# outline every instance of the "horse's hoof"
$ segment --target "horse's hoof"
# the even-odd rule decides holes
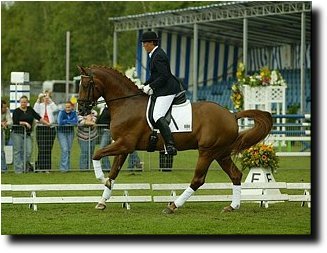
[[[230,206],[226,206],[226,208],[225,206],[221,212],[222,213],[231,212],[235,210],[234,208]]]
[[[173,208],[167,207],[162,211],[162,213],[167,214],[174,214],[175,212],[175,210]]]
[[[95,209],[102,210],[104,210],[106,208],[106,204],[104,203],[99,202],[95,207]]]

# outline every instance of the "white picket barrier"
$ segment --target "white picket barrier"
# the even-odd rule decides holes
[[[5,184],[1,186],[1,192],[30,192],[31,196],[29,197],[24,197],[2,196],[1,199],[1,203],[24,204],[29,204],[36,212],[37,208],[37,204],[46,203],[97,203],[99,200],[103,190],[105,186],[100,184],[48,184],[26,185],[17,185]],[[135,202],[152,202],[152,196],[142,195],[144,196],[130,196],[128,191],[135,190],[151,190],[150,184],[146,183],[140,184],[115,184],[113,187],[114,191],[119,190],[124,190],[123,196],[112,196],[107,202],[122,203],[122,206],[130,210],[130,203]],[[99,196],[55,196],[37,197],[35,192],[41,192],[54,191],[58,192],[69,191],[95,191],[99,191]]]
[[[1,196],[1,204],[27,204],[36,211],[37,209],[37,204],[72,203],[97,203],[105,186],[100,184],[48,184],[26,185],[17,185],[5,184],[1,186],[1,192],[17,192],[14,196]],[[115,184],[113,190],[115,191],[119,190],[124,191],[123,196],[113,196],[107,201],[114,203],[122,203],[122,206],[130,210],[130,203],[135,202],[173,202],[177,197],[176,191],[184,191],[189,185],[189,183],[171,184],[159,184],[137,183],[133,184]],[[275,182],[268,183],[242,183],[242,189],[261,189],[263,194],[249,195],[241,195],[241,201],[259,201],[261,206],[268,207],[267,202],[272,201],[281,201],[302,202],[302,207],[307,203],[308,207],[311,207],[311,197],[310,193],[311,183],[297,183]],[[206,183],[187,201],[204,202],[227,202],[232,200],[232,195],[228,194],[203,194],[203,190],[232,190],[232,183]],[[66,196],[53,196],[37,197],[36,192],[49,192],[57,192],[70,191],[100,191],[99,195],[95,196]],[[303,195],[279,194],[267,194],[267,189],[303,190]],[[151,195],[134,196],[130,196],[128,192],[135,190],[152,190]],[[18,192],[27,192],[31,193],[31,197],[18,197]],[[169,191],[169,195],[154,195],[159,191]]]
[[[275,182],[270,182],[268,183],[242,183],[242,189],[258,189],[262,190],[261,194],[257,195],[241,195],[241,201],[259,201],[261,206],[265,206],[267,209],[268,205],[267,202],[272,201],[283,201],[302,202],[301,206],[304,206],[306,202],[310,208],[311,206],[311,197],[310,193],[311,185],[310,183],[297,183]],[[191,196],[188,200],[190,202],[199,202],[197,201],[206,202],[227,202],[232,200],[232,195],[221,195],[197,194],[203,192],[203,190],[232,190],[232,183],[206,183],[197,190],[196,195]],[[190,184],[152,184],[152,191],[169,191],[171,195],[167,196],[153,196],[153,202],[167,202],[169,203],[173,201],[178,197],[175,191],[181,190],[185,190]],[[299,190],[303,190],[303,195],[278,194],[267,194],[265,191],[269,189],[276,189]]]

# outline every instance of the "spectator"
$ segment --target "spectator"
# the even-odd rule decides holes
[[[14,167],[15,173],[20,173],[29,171],[34,170],[30,162],[32,150],[32,142],[31,135],[33,123],[34,119],[38,120],[45,125],[50,126],[50,123],[41,118],[41,117],[32,107],[28,106],[28,100],[27,96],[22,96],[20,99],[20,107],[16,108],[13,112],[13,122],[12,133],[14,156]],[[25,166],[23,165],[25,160]]]
[[[100,115],[97,120],[97,124],[98,124],[97,128],[99,133],[100,139],[100,148],[106,147],[106,146],[110,144],[112,140],[111,141],[110,126],[110,116],[109,111],[107,106],[105,106],[102,110],[102,111]],[[111,166],[110,163],[109,156],[101,158],[103,171],[110,171]]]
[[[69,101],[68,100],[65,104],[65,109],[61,110],[60,111],[58,115],[58,138],[61,149],[60,171],[63,172],[68,172],[70,169],[70,154],[73,142],[74,136],[74,126],[76,126],[78,121],[77,113],[74,109],[74,105]]]
[[[138,151],[134,151],[134,152],[129,154],[128,161],[128,169],[131,173],[132,171],[133,173],[135,166],[137,170],[142,170],[143,168],[141,161],[137,152]]]
[[[80,158],[80,170],[83,171],[87,170],[90,168],[92,157],[95,147],[97,136],[98,138],[97,130],[96,125],[95,127],[97,112],[93,109],[90,114],[86,116],[78,116],[78,122],[79,124],[77,130],[77,136],[81,151]]]
[[[10,114],[10,111],[5,100],[1,100],[1,141],[1,172],[7,172],[7,167],[5,154],[4,150],[5,142],[5,130],[12,126],[12,118]]]
[[[41,171],[48,172],[51,170],[51,158],[52,150],[54,142],[56,135],[56,131],[55,127],[48,127],[41,125],[37,125],[36,130],[36,137],[38,148],[38,159],[34,168]],[[40,93],[38,99],[34,105],[34,109],[43,119],[51,124],[55,124],[55,118],[54,113],[58,110],[58,106],[52,101],[49,94],[44,93]]]

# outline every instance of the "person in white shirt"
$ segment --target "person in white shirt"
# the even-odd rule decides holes
[[[36,127],[36,137],[38,148],[38,158],[35,164],[35,171],[38,172],[38,171],[49,172],[51,169],[51,158],[52,150],[54,142],[56,135],[56,127],[47,127],[43,125],[39,124]],[[55,115],[58,110],[58,106],[53,102],[49,94],[50,93],[40,93],[38,99],[34,105],[34,109],[43,119],[53,125],[56,122]]]
[[[12,118],[10,114],[10,110],[9,109],[6,101],[2,100],[1,101],[1,144],[1,172],[7,172],[7,167],[5,154],[4,150],[5,142],[5,130],[9,128],[13,123]]]

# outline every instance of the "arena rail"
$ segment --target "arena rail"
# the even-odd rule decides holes
[[[302,202],[300,206],[304,206],[306,202],[310,208],[311,206],[311,194],[310,196],[311,183],[297,183],[275,182],[270,182],[266,183],[242,183],[242,189],[258,189],[262,190],[262,193],[258,195],[241,195],[241,201],[259,201],[261,207],[264,205],[267,209],[269,201],[279,201]],[[169,203],[173,201],[178,197],[175,191],[187,189],[185,188],[189,186],[189,184],[152,184],[152,191],[170,191],[170,196],[153,196],[153,202],[167,202]],[[212,202],[227,202],[232,200],[232,195],[208,195],[200,194],[198,195],[194,195],[190,197],[189,202]],[[203,190],[232,190],[232,183],[206,183],[200,187],[197,192],[203,192]],[[267,194],[266,190],[269,189],[299,190],[303,190],[303,195],[278,194]]]
[[[5,184],[1,186],[2,195],[1,199],[1,203],[24,204],[29,204],[30,208],[33,207],[33,211],[37,211],[37,204],[50,203],[54,204],[65,203],[97,203],[99,200],[103,190],[105,186],[100,184],[48,184],[26,185],[17,185]],[[122,203],[122,206],[129,210],[130,208],[130,203],[135,202],[152,202],[152,196],[148,196],[144,195],[140,196],[130,196],[128,191],[141,190],[151,190],[150,184],[146,183],[142,183],[138,184],[114,184],[114,191],[120,190],[124,190],[123,196],[112,196],[107,202]],[[35,192],[46,192],[49,191],[61,192],[66,191],[100,191],[98,196],[55,196],[37,197]],[[31,196],[29,197],[23,197],[3,196],[3,192],[30,192]]]
[[[272,117],[278,122],[274,123],[273,129],[268,137],[267,136],[266,142],[274,144],[277,149],[277,156],[311,156],[311,114],[297,114],[275,115],[273,113]],[[286,120],[286,119],[290,120],[291,119],[297,121],[294,123],[285,123],[287,122],[279,123],[280,119]],[[310,122],[305,122],[306,119]],[[294,149],[295,145],[297,148]]]
[[[36,192],[54,192],[58,195],[58,192],[69,191],[102,191],[105,186],[98,184],[48,184],[26,185],[17,185],[5,184],[1,186],[2,195],[1,200],[1,204],[27,204],[37,212],[37,204],[52,204],[75,203],[97,203],[100,195],[96,196],[68,196],[53,196],[37,197]],[[279,201],[302,202],[301,207],[307,203],[308,207],[311,207],[311,194],[310,196],[311,183],[297,183],[275,182],[267,183],[242,183],[242,189],[258,189],[262,190],[262,194],[250,195],[241,195],[241,201],[255,201],[260,203],[260,206],[268,207],[269,201]],[[112,196],[108,202],[121,203],[124,208],[130,209],[130,203],[137,202],[173,202],[177,197],[176,191],[184,191],[189,185],[188,183],[174,184],[160,184],[136,183],[134,184],[114,184],[114,191],[120,190],[124,191],[123,196]],[[187,201],[194,202],[227,202],[232,200],[232,195],[223,194],[203,194],[203,190],[232,190],[232,183],[206,183]],[[267,194],[267,189],[279,189],[296,191],[303,190],[303,195],[279,194]],[[152,190],[151,195],[134,196],[130,196],[128,192],[135,190]],[[31,197],[3,196],[5,192],[17,192],[17,194],[23,192],[29,192]],[[159,191],[169,191],[171,195],[153,195]]]

